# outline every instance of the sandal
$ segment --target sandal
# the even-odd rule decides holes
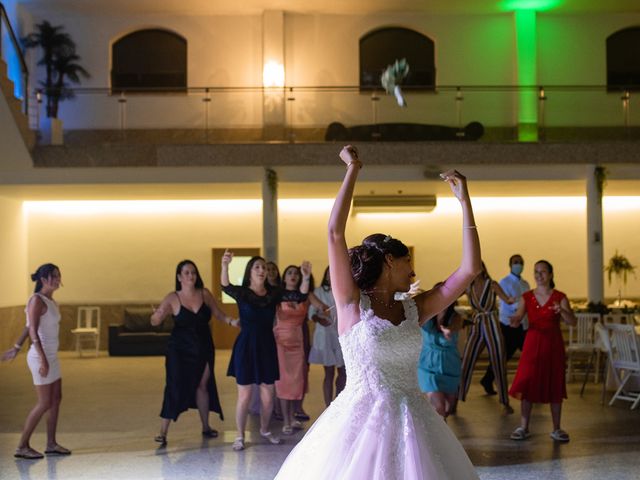
[[[517,427],[512,433],[509,437],[513,440],[519,441],[524,440],[530,437],[530,432],[522,427]]]
[[[285,435],[291,435],[293,434],[293,430],[292,426],[286,425],[282,427],[282,433]]]
[[[160,434],[154,437],[154,441],[161,444],[161,446],[166,446],[167,444],[167,439],[166,435]]]
[[[503,415],[510,415],[514,413],[514,409],[508,404],[504,405],[502,411]]]
[[[300,411],[302,412],[298,412],[294,413],[294,418],[298,419],[296,420],[306,421],[310,420],[310,416],[304,412]]]
[[[202,431],[202,436],[206,438],[216,438],[219,436],[219,432],[217,430],[209,428],[208,430]]]
[[[304,429],[304,425],[301,421],[297,420],[294,420],[291,425],[291,428],[295,430],[300,430]]]
[[[53,448],[47,448],[44,453],[47,455],[70,455],[71,451],[61,446],[56,444]]]
[[[568,433],[561,429],[557,429],[550,434],[550,437],[555,441],[564,443],[569,442],[570,438],[568,434]]]
[[[260,435],[267,440],[272,444],[276,445],[282,443],[282,441],[279,437],[273,436],[271,432],[264,432],[260,431]]]
[[[14,456],[15,458],[30,459],[40,459],[44,457],[44,455],[30,447],[24,447],[16,449]]]
[[[235,451],[241,451],[245,449],[244,441],[244,437],[237,437],[234,441],[232,445],[232,449]]]

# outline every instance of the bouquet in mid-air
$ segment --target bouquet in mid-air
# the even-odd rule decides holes
[[[393,93],[400,107],[406,107],[407,105],[400,86],[402,82],[409,72],[409,65],[404,57],[403,59],[397,60],[392,65],[388,65],[381,76],[381,83],[388,94]]]

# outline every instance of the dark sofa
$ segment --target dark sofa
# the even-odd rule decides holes
[[[160,326],[155,327],[151,325],[150,318],[152,311],[150,307],[129,307],[124,309],[123,323],[119,325],[109,325],[109,356],[116,356],[164,355],[173,325],[173,318],[169,315]]]

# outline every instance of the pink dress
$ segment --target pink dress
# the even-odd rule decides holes
[[[305,370],[306,366],[302,325],[306,318],[308,307],[308,301],[300,302],[290,302],[286,301],[279,304],[276,311],[276,324],[273,330],[276,343],[279,369],[279,380],[275,381],[276,394],[278,398],[286,400],[299,400],[303,398],[305,379]]]

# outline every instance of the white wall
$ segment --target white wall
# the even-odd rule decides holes
[[[374,29],[386,26],[399,26],[413,29],[433,38],[436,48],[437,85],[513,85],[516,81],[514,20],[511,13],[487,15],[432,15],[420,14],[348,15],[301,14],[284,12],[286,84],[292,86],[358,85],[358,41],[361,36]],[[134,30],[147,27],[167,28],[184,36],[188,42],[188,86],[260,86],[262,70],[262,17],[258,15],[234,16],[171,16],[107,15],[92,17],[52,12],[46,18],[54,24],[62,24],[77,42],[82,62],[92,74],[92,79],[83,82],[83,86],[105,87],[109,86],[110,46],[119,37]],[[605,83],[605,38],[615,31],[640,22],[640,14],[561,15],[541,12],[538,16],[538,83],[549,85],[588,85]],[[373,122],[372,105],[368,94],[298,92],[289,104],[288,118],[300,126],[325,126],[334,119],[350,125]],[[127,128],[201,128],[204,124],[204,110],[201,94],[164,96],[159,98],[130,98],[127,108]],[[600,92],[573,94],[548,92],[547,124],[551,126],[589,124],[618,125],[622,119],[617,95]],[[385,96],[377,105],[379,122],[417,122],[454,125],[456,120],[454,92],[441,92],[437,94],[408,95],[409,109],[399,109],[392,98]],[[255,127],[261,125],[263,103],[261,93],[227,93],[213,94],[210,122],[211,127]],[[477,120],[488,126],[514,125],[517,99],[513,92],[466,91],[461,122]],[[120,125],[117,98],[83,95],[73,101],[62,103],[61,114],[68,128],[116,128]],[[636,115],[631,122],[640,125],[640,115]]]
[[[259,200],[253,206],[234,212],[221,208],[197,212],[185,207],[176,212],[101,214],[57,214],[51,211],[28,214],[28,263],[30,269],[48,260],[61,266],[65,286],[57,296],[63,302],[155,302],[173,288],[173,272],[178,261],[189,257],[198,264],[206,284],[211,286],[211,248],[259,247],[261,243],[261,215]],[[532,283],[533,261],[543,258],[554,264],[558,288],[573,297],[587,297],[585,220],[584,201],[567,205],[560,201],[549,202],[538,197],[530,197],[514,210],[511,199],[507,198],[497,204],[478,197],[475,202],[484,260],[493,276],[499,278],[507,272],[507,258],[514,253],[521,253],[526,261],[525,277]],[[376,232],[387,233],[414,247],[416,273],[426,287],[447,276],[456,268],[460,255],[461,235],[459,207],[454,199],[443,197],[433,213],[419,215],[353,216],[348,220],[348,245],[358,244],[364,236]],[[326,225],[332,200],[326,199],[313,205],[289,200],[279,206],[280,266],[308,259],[313,263],[316,274],[320,275],[327,264]],[[623,211],[605,210],[605,259],[609,258],[616,248],[635,264],[640,264],[640,200],[636,199],[631,207]],[[626,295],[640,297],[640,278],[631,277]],[[616,288],[606,287],[606,296],[614,297]]]
[[[4,197],[0,191],[0,228],[0,269],[3,279],[0,291],[0,307],[23,305],[28,295],[29,273],[27,269],[27,246],[26,223],[23,218],[22,201]]]

